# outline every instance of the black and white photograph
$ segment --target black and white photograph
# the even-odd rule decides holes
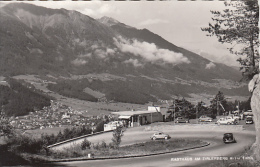
[[[101,1],[0,1],[0,166],[11,167],[162,167],[260,167],[260,92],[259,39],[259,5],[258,0],[215,1]]]

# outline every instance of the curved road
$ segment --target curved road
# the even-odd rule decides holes
[[[205,131],[197,130],[179,130],[181,131],[164,130],[164,132],[170,134],[174,138],[196,138],[210,142],[210,145],[206,147],[166,154],[151,156],[136,158],[111,159],[101,160],[91,160],[83,161],[63,162],[59,163],[56,165],[79,167],[84,167],[88,166],[95,167],[129,167],[136,166],[149,167],[166,166],[164,167],[173,166],[180,166],[184,167],[191,166],[206,166],[214,161],[212,158],[224,158],[237,157],[253,144],[255,140],[255,131],[246,130],[240,131],[228,131],[233,133],[238,143],[224,144],[222,141],[224,131],[213,131],[203,130]],[[141,126],[139,130],[134,128],[127,130],[124,135],[122,139],[122,144],[124,145],[147,141],[154,131],[140,131]],[[89,140],[97,141],[98,137],[106,142],[111,141],[112,133],[107,133],[107,134],[96,136]]]

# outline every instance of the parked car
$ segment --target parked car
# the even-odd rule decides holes
[[[225,133],[223,136],[223,141],[225,144],[228,143],[236,143],[236,140],[234,136],[233,137],[233,133]]]
[[[176,119],[176,123],[189,123],[189,119],[181,117],[179,117]]]
[[[151,137],[150,136],[151,140],[161,139],[165,139],[166,140],[172,138],[167,134],[162,133],[164,132],[158,132],[154,133]]]
[[[240,114],[239,116],[237,113],[235,114],[228,115],[231,117],[238,120],[241,120]]]
[[[252,110],[249,110],[243,113],[243,119],[244,119],[248,116],[253,116],[253,114]]]
[[[253,121],[253,117],[249,116],[245,118],[247,119],[246,120],[245,123],[248,124],[253,124],[254,122]]]
[[[234,120],[233,119],[221,118],[216,122],[216,124],[221,125],[229,125],[234,124]]]
[[[239,124],[239,119],[235,118],[237,117],[232,116],[229,116],[225,117],[225,118],[231,121],[231,124]]]
[[[234,111],[233,114],[234,112],[234,118],[237,118],[235,119],[241,120],[242,119],[241,115],[243,114],[238,111]]]
[[[211,117],[205,116],[204,115],[199,118],[199,122],[212,122],[213,120]]]

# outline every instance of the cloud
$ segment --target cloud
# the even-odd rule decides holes
[[[149,19],[144,21],[140,23],[139,24],[139,25],[144,26],[157,24],[161,24],[164,23],[162,24],[169,23],[169,21],[160,19]]]
[[[91,57],[92,54],[90,53],[86,53],[88,54],[82,54],[78,55],[79,58],[90,57]]]
[[[109,48],[95,47],[95,49],[94,54],[100,58],[107,58],[108,56],[112,56],[116,53],[117,49],[115,48],[113,49]]]
[[[112,49],[110,48],[106,48],[106,54],[109,55],[114,55],[116,52],[116,48]]]
[[[110,4],[104,3],[89,3],[88,7],[84,9],[78,10],[81,12],[87,15],[92,17],[97,18],[101,17],[105,15],[118,14],[122,13],[121,12],[118,8]]]
[[[87,41],[85,39],[82,41],[78,38],[74,39],[73,38],[72,42],[74,45],[85,46],[87,45]]]
[[[130,60],[125,60],[124,63],[128,63],[132,64],[136,67],[139,67],[144,66],[136,59],[128,59]]]
[[[77,66],[85,65],[87,62],[86,60],[80,59],[78,58],[74,60],[73,59],[72,64],[73,64]]]
[[[104,50],[100,49],[96,49],[94,52],[95,55],[101,58],[106,58],[106,52]]]
[[[217,51],[212,53],[208,53],[205,51],[200,49],[196,50],[192,50],[191,48],[192,51],[209,60],[212,62],[226,64],[224,65],[231,66],[235,66],[239,67],[240,66],[238,61],[236,61],[238,57],[236,56],[238,55],[232,54],[222,54],[218,52]],[[219,48],[218,50],[220,50]]]
[[[164,63],[168,63],[176,65],[177,64],[185,63],[189,63],[191,62],[187,59],[189,58],[184,57],[182,53],[178,53],[171,51],[167,49],[163,49],[157,48],[157,46],[153,43],[144,42],[140,42],[135,39],[131,42],[121,37],[120,37],[117,39],[114,38],[115,43],[119,49],[123,52],[128,52],[133,54],[136,56],[140,56],[145,60],[149,62],[163,61]]]
[[[210,63],[206,65],[205,69],[209,69],[214,68],[217,66],[212,62],[210,62]]]
[[[99,46],[97,44],[93,44],[91,47],[91,49],[97,49]]]

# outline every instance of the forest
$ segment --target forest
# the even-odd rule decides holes
[[[50,101],[52,98],[35,89],[33,86],[29,85],[23,84],[17,80],[10,78],[9,78],[7,82],[9,83],[9,86],[0,85],[0,98],[1,112],[6,114],[8,116],[20,116],[29,114],[29,112],[33,112],[39,110],[41,110],[44,106],[48,106],[50,105]]]

